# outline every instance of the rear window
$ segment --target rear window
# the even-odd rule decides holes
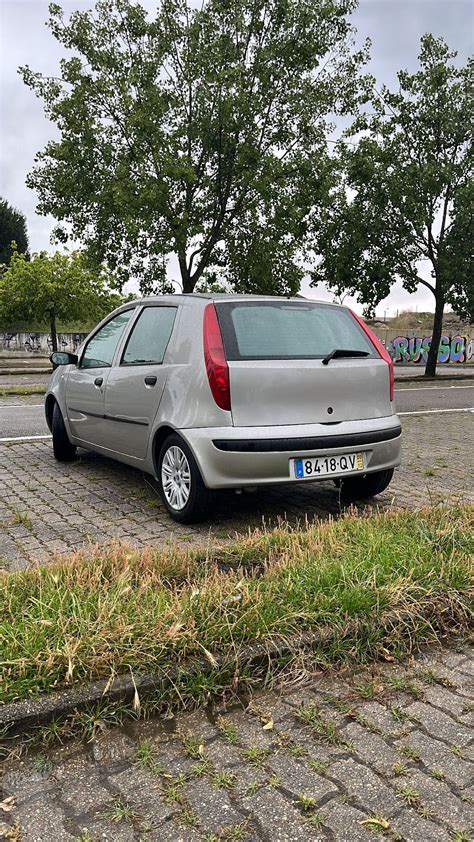
[[[348,311],[319,303],[303,302],[215,302],[226,353],[227,360],[316,359],[322,358],[336,349],[364,351],[371,357],[377,357],[374,347],[356,321]]]

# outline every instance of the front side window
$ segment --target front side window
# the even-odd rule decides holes
[[[376,356],[374,348],[354,318],[344,309],[318,303],[285,301],[271,302],[264,301],[252,302],[235,302],[217,303],[216,308],[228,360],[315,359],[322,358],[336,349],[364,351],[370,357]]]
[[[154,307],[150,306],[145,308],[139,316],[132,330],[122,357],[121,365],[162,364],[167,346],[171,336],[176,315],[177,308],[164,306]]]
[[[86,368],[107,367],[111,366],[114,354],[120,339],[133,311],[132,309],[119,314],[107,322],[92,338],[87,344],[81,360],[81,367]]]

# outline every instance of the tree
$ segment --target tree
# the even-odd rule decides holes
[[[19,320],[49,319],[53,352],[58,350],[57,341],[56,320],[100,319],[121,303],[121,297],[110,288],[111,277],[103,271],[92,267],[83,253],[77,251],[67,255],[58,252],[50,256],[44,252],[32,255],[31,260],[27,260],[25,255],[13,252],[10,264],[0,276],[0,319],[4,325],[13,324]]]
[[[199,8],[185,0],[162,0],[152,21],[140,5],[124,0],[98,0],[94,12],[74,12],[66,23],[59,5],[50,5],[50,30],[62,46],[75,52],[73,57],[61,61],[61,78],[46,78],[26,67],[20,69],[26,84],[43,100],[48,117],[59,126],[60,139],[47,144],[27,182],[39,195],[39,213],[52,213],[60,222],[55,234],[64,241],[68,233],[82,242],[94,256],[117,270],[121,282],[135,276],[143,292],[167,290],[167,261],[172,254],[179,266],[181,290],[191,293],[198,282],[220,282],[243,291],[296,292],[302,278],[308,215],[328,194],[330,171],[326,142],[328,115],[349,113],[357,100],[366,50],[352,51],[351,28],[345,16],[355,8],[356,0],[203,0]]]
[[[28,240],[25,216],[21,212],[14,208],[4,199],[0,199],[0,264],[9,264],[13,252],[12,243],[14,243],[17,251],[28,256]]]
[[[340,185],[314,236],[323,259],[312,275],[314,283],[325,280],[339,291],[348,290],[366,304],[369,314],[389,292],[391,285],[399,278],[410,293],[421,284],[433,293],[435,306],[431,345],[424,374],[434,376],[445,305],[451,304],[462,313],[472,312],[474,278],[472,256],[473,229],[472,134],[472,60],[463,68],[456,68],[452,61],[456,56],[441,39],[426,34],[421,40],[420,69],[411,76],[404,70],[398,73],[399,88],[395,93],[385,88],[374,95],[372,112],[356,120],[349,134],[355,139],[351,143],[346,136],[340,146]],[[421,275],[423,260],[430,268],[430,281]]]

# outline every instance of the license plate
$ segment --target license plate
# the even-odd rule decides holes
[[[366,466],[366,452],[356,452],[358,453],[301,458],[290,460],[293,466],[292,474],[294,479],[311,478],[309,477],[318,478],[327,475],[336,475],[354,471],[363,471]]]

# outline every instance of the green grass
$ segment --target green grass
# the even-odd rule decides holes
[[[235,684],[236,663],[244,645],[257,641],[266,646],[279,637],[291,643],[303,632],[325,633],[318,644],[317,653],[325,662],[368,661],[384,649],[396,657],[451,630],[461,631],[469,625],[473,584],[474,531],[472,527],[472,507],[463,506],[410,512],[402,511],[360,517],[351,515],[301,531],[284,527],[256,534],[214,551],[149,548],[141,551],[116,543],[105,549],[79,553],[62,563],[0,576],[0,696],[5,703],[36,696],[47,691],[122,673],[155,672],[176,665],[172,688],[167,690],[166,703],[201,702]],[[252,681],[256,672],[239,665],[240,680]],[[220,572],[217,560],[230,566],[230,572]]]
[[[2,386],[0,380],[0,397],[17,396],[44,395],[46,391],[46,386],[35,385],[27,386],[29,385],[21,386]]]

